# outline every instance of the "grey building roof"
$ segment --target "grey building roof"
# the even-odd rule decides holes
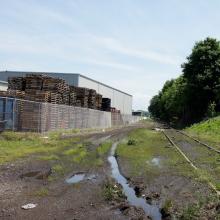
[[[83,75],[79,73],[67,73],[51,72],[41,72],[25,71],[11,71],[5,70],[7,71],[0,71],[0,79],[2,79],[1,74],[6,74],[6,76],[4,76],[4,80],[6,81],[1,81],[7,83],[6,80],[7,82],[7,73],[15,75],[17,74],[21,75],[21,74],[25,75],[26,74],[32,74],[30,73],[37,74],[44,74],[55,75],[57,77],[60,75],[71,75],[78,78],[81,77],[89,80],[100,84],[104,86],[117,91],[132,97],[133,96],[129,94],[120,90],[105,84],[90,78]],[[75,81],[74,83],[76,83]]]

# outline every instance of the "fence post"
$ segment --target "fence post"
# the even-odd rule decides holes
[[[15,109],[16,101],[17,101],[15,97],[13,104],[13,111],[12,109],[13,113],[12,111],[13,117],[13,132],[15,129]]]

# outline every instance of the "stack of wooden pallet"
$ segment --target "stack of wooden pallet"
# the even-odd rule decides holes
[[[25,92],[24,91],[16,90],[8,90],[7,92],[9,97],[20,98],[18,99],[23,99],[25,95]]]
[[[51,96],[51,92],[47,91],[38,90],[32,89],[26,89],[25,92],[25,99],[28,100],[39,102],[50,102]]]
[[[70,89],[69,85],[65,82],[65,80],[57,78],[47,77],[48,78],[44,78],[43,83],[42,90],[45,91],[50,91],[51,93],[51,103],[56,104],[64,104],[69,105],[70,99],[69,97]]]
[[[8,77],[8,89],[11,90],[18,90],[23,91],[25,87],[25,81],[24,77]]]
[[[18,98],[39,102],[49,102],[55,104],[62,104],[82,107],[101,110],[110,111],[111,101],[110,99],[102,99],[101,95],[96,93],[95,89],[90,89],[81,87],[69,86],[65,80],[59,78],[55,78],[42,74],[28,74],[24,77],[9,77],[8,80],[9,88],[7,92],[0,93],[1,96],[13,97]],[[102,108],[102,104],[105,106]]]
[[[107,98],[102,98],[102,110],[105,111],[110,111],[111,109],[111,99]]]
[[[102,108],[102,95],[100,94],[96,94],[96,109],[101,110]]]
[[[89,90],[88,103],[88,107],[92,109],[96,109],[96,90],[91,89]]]
[[[39,75],[33,74],[27,74],[25,78],[26,83],[25,90],[30,90],[28,89],[37,90],[42,90],[44,78],[45,79],[47,76],[40,74]]]
[[[82,100],[77,99],[76,102],[75,106],[78,107],[82,107],[83,105],[81,101]]]
[[[57,78],[48,77],[44,79],[43,82],[42,90],[47,91],[56,92],[61,93],[61,94],[65,92],[69,92],[70,89],[68,84],[65,81],[65,80]]]
[[[25,93],[24,91],[16,90],[9,90],[7,91],[0,91],[0,96],[3,97],[7,97],[16,98],[23,99],[25,97]]]
[[[70,105],[75,106],[76,106],[77,99],[75,87],[74,86],[70,86],[69,102]],[[81,102],[80,105],[81,107]]]
[[[50,103],[55,104],[62,104],[63,103],[62,96],[60,93],[51,92],[50,101]]]
[[[89,89],[81,87],[72,87],[72,90],[75,92],[76,96],[76,106],[80,106],[83,107],[88,108],[88,101],[89,93]]]

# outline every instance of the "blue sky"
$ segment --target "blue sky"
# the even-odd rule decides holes
[[[71,72],[80,73],[125,91],[133,95],[133,109],[146,109],[152,96],[156,94],[166,80],[176,77],[181,74],[181,65],[189,54],[195,42],[203,39],[208,36],[220,39],[220,1],[216,0],[154,0],[65,0],[0,0],[0,70],[50,71],[59,72]]]

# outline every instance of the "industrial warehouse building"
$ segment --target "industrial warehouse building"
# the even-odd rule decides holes
[[[107,85],[77,73],[69,73],[41,72],[29,72],[9,71],[0,71],[0,90],[7,90],[7,83],[8,77],[19,76],[24,76],[27,74],[44,74],[53,77],[57,77],[63,79],[70,85],[79,87],[83,87],[96,90],[96,92],[102,95],[103,97],[112,99],[111,100],[111,106],[119,110],[122,114],[131,115],[132,113],[132,95],[128,94],[124,92]]]

